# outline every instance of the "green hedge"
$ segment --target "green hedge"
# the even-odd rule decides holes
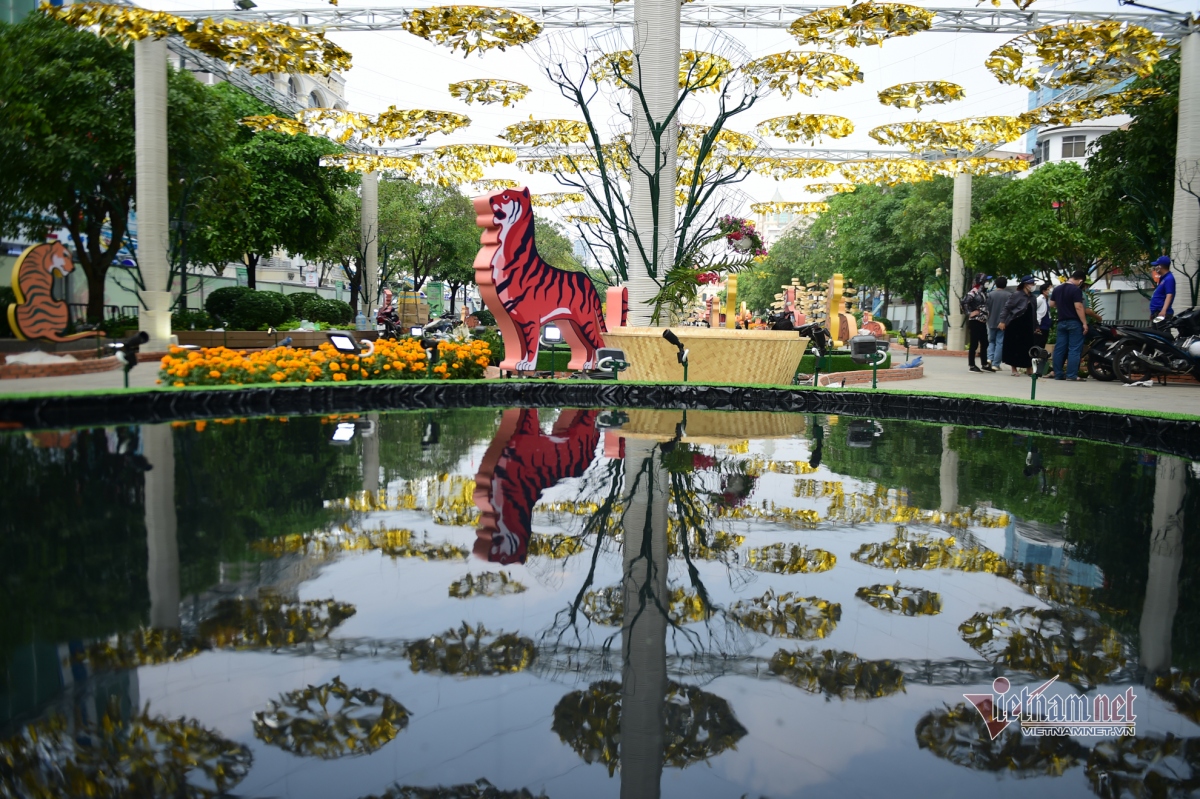
[[[865,370],[870,369],[869,365],[855,363],[849,355],[834,355],[827,356],[826,362],[822,365],[821,374],[839,372]],[[799,373],[812,374],[814,370],[814,357],[811,353],[804,356],[799,367]],[[889,352],[877,368],[884,369],[891,367],[891,353]]]

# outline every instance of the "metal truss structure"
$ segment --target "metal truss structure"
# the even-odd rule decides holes
[[[1137,24],[1169,39],[1178,39],[1187,33],[1194,20],[1187,14],[1116,13],[1062,10],[1002,8],[931,8],[935,15],[930,32],[961,33],[988,33],[1018,35],[1049,25],[1114,21]],[[174,12],[181,16],[197,19],[213,17],[247,20],[266,20],[333,31],[380,31],[400,29],[417,6],[382,8],[341,8],[229,11],[196,11]],[[683,26],[728,29],[785,29],[801,16],[834,6],[819,5],[740,4],[693,2],[681,6],[681,22]],[[546,29],[561,29],[633,25],[633,3],[606,4],[514,5],[504,7],[535,20]]]

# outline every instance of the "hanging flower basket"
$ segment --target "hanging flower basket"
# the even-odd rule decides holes
[[[761,237],[757,232],[753,221],[737,217],[726,215],[719,220],[719,233],[725,237],[730,248],[740,253],[750,253],[756,256],[767,254],[766,246]]]

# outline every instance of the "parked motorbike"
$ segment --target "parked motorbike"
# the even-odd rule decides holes
[[[1099,322],[1093,322],[1089,327],[1088,333],[1085,339],[1085,350],[1082,361],[1086,362],[1089,376],[1093,379],[1107,382],[1113,380],[1115,376],[1112,360],[1113,352],[1121,339],[1117,327]]]
[[[1169,319],[1158,322],[1150,329],[1120,328],[1118,341],[1112,352],[1112,362],[1115,373],[1126,383],[1140,382],[1170,375],[1192,375],[1200,381],[1200,310],[1191,308]]]

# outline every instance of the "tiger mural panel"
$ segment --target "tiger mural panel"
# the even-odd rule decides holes
[[[481,237],[481,248],[474,262],[477,283],[484,303],[494,315],[505,344],[506,356],[499,368],[505,371],[536,370],[542,325],[555,322],[572,349],[568,370],[595,369],[596,350],[605,346],[601,333],[606,332],[600,296],[586,273],[563,270],[548,263],[538,254],[535,242],[534,217],[529,188],[522,188],[477,197],[473,200],[478,226],[485,229]],[[622,308],[622,323],[627,312],[627,301]]]
[[[98,335],[97,330],[68,335],[63,334],[69,323],[69,308],[65,301],[54,298],[52,291],[55,272],[62,278],[74,271],[74,265],[70,255],[60,242],[32,245],[18,257],[12,271],[12,286],[17,302],[8,306],[7,313],[9,325],[17,338],[23,340],[39,339],[54,342],[63,342]]]
[[[536,408],[506,409],[496,434],[481,462],[473,498],[481,513],[474,552],[481,559],[504,564],[527,561],[533,509],[543,491],[564,479],[581,476],[595,458],[600,435],[596,425],[597,410],[563,410],[548,436],[541,430]]]

